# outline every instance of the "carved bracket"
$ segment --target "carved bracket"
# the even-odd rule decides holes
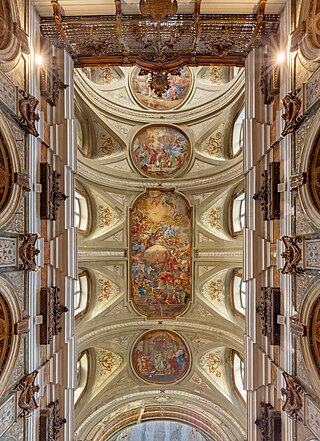
[[[262,402],[260,403],[261,409],[261,417],[254,422],[258,427],[261,432],[262,437],[262,441],[281,441],[281,412],[276,410],[272,405],[267,403]]]
[[[63,305],[60,301],[59,296],[60,289],[56,287],[52,287],[50,288],[41,288],[40,295],[40,312],[43,317],[43,321],[40,325],[40,344],[44,345],[51,344],[53,339],[53,335],[57,335],[62,331],[61,322],[62,314],[68,311],[68,308]]]
[[[14,183],[15,183],[21,187],[24,191],[29,192],[31,191],[31,187],[30,178],[28,174],[24,171],[21,173],[14,172]]]
[[[56,63],[56,57],[53,56],[51,59],[51,65],[41,69],[40,76],[40,86],[41,96],[52,106],[56,106],[59,98],[60,90],[65,90],[68,86],[61,81]]]
[[[302,324],[299,320],[298,316],[291,316],[290,319],[290,332],[297,336],[301,336],[301,337],[306,335],[306,326]]]
[[[262,323],[262,332],[268,339],[271,345],[280,345],[280,326],[277,322],[277,316],[280,315],[280,288],[263,287],[261,290],[260,305],[257,309],[257,313],[260,315]]]
[[[302,418],[298,414],[299,410],[302,409],[303,403],[302,399],[304,391],[300,384],[298,383],[296,379],[285,372],[282,373],[286,383],[286,388],[281,388],[281,392],[282,396],[286,397],[286,400],[282,408],[282,410],[286,412],[290,418],[298,421],[302,421]]]
[[[40,236],[36,233],[30,233],[28,234],[19,236],[19,240],[22,242],[19,248],[19,257],[22,262],[19,266],[19,269],[29,271],[36,271],[39,269],[35,260],[35,258],[41,251],[34,246],[36,242]]]
[[[41,197],[40,202],[40,215],[41,219],[46,220],[56,220],[59,208],[61,203],[67,199],[66,195],[60,191],[60,184],[61,174],[53,170],[51,165],[47,163],[40,163],[40,180],[42,187]]]
[[[61,417],[60,412],[59,401],[57,400],[52,402],[45,408],[41,410],[40,415],[39,441],[58,441],[60,438],[60,431],[62,427],[67,421],[66,419]]]
[[[37,370],[34,371],[26,376],[24,380],[20,382],[17,388],[21,393],[18,399],[18,406],[23,410],[18,417],[24,417],[30,415],[33,411],[39,407],[35,397],[35,393],[39,392],[39,386],[34,384],[36,378],[38,374]]]
[[[27,133],[36,137],[40,136],[35,126],[35,122],[39,121],[40,118],[38,113],[36,111],[39,101],[29,93],[28,93],[23,90],[19,90],[19,110],[18,121],[22,129]]]
[[[283,99],[282,102],[285,109],[285,113],[281,116],[285,123],[285,126],[282,132],[282,136],[284,137],[290,133],[294,132],[298,127],[302,119],[302,118],[299,114],[301,107],[301,101],[298,95],[301,89],[297,89],[288,93]]]
[[[301,273],[305,271],[299,264],[301,260],[302,256],[301,250],[297,244],[302,242],[302,238],[297,238],[290,236],[282,236],[281,238],[285,246],[286,250],[280,254],[285,260],[285,264],[281,271],[284,274],[292,274]]]
[[[280,219],[280,195],[278,191],[278,185],[280,182],[280,162],[273,162],[268,165],[267,171],[266,169],[262,174],[263,183],[259,191],[253,195],[253,199],[260,202],[262,211],[264,215],[264,219],[269,221],[277,219]]]
[[[264,62],[261,68],[261,72],[260,87],[262,93],[264,97],[264,104],[270,104],[279,93],[280,91],[280,71],[279,66],[275,64],[273,59],[266,53],[264,57]]]

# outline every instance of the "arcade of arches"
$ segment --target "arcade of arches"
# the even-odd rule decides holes
[[[320,142],[320,69],[320,0],[225,0],[224,4],[209,0],[97,0],[93,6],[82,0],[0,0],[0,439],[6,441],[314,441],[320,439]]]

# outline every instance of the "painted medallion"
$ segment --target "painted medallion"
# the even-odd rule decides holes
[[[192,210],[185,198],[181,195],[169,190],[149,190],[136,200],[131,211],[130,223],[131,231],[130,243],[131,251],[131,291],[130,295],[133,305],[138,312],[150,318],[175,318],[186,310],[191,297],[191,258],[192,236]]]
[[[186,344],[179,335],[171,331],[149,331],[142,335],[135,344],[132,351],[132,365],[134,370],[139,377],[148,382],[159,384],[167,384],[176,382],[186,375],[190,366],[190,355]]]
[[[187,67],[183,67],[182,70],[181,75],[169,75],[170,87],[160,98],[153,92],[152,92],[148,86],[148,81],[151,74],[139,76],[140,68],[137,67],[133,69],[130,79],[130,85],[133,95],[140,105],[149,109],[154,110],[163,111],[172,110],[183,104],[183,103],[187,98],[191,90],[192,84],[192,76],[191,72]]]
[[[191,153],[191,145],[189,140],[185,134],[179,129],[173,126],[163,125],[150,125],[140,130],[134,137],[131,148],[131,153],[134,164],[142,174],[152,178],[171,178],[181,173],[187,166]]]

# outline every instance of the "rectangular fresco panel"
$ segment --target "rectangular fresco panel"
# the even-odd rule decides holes
[[[131,241],[131,301],[138,312],[150,318],[173,318],[183,313],[186,309],[191,298],[191,260],[192,238],[192,210],[187,201],[182,195],[169,190],[149,190],[137,199],[131,211]]]

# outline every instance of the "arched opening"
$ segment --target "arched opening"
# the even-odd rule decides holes
[[[244,143],[244,125],[245,113],[245,109],[244,107],[238,115],[235,121],[233,126],[232,139],[232,146],[231,157],[235,157],[239,155],[243,149]]]
[[[87,271],[82,271],[79,275],[77,280],[75,280],[74,295],[74,308],[75,316],[78,317],[82,313],[86,311],[88,305],[89,293],[89,275]]]
[[[231,232],[233,236],[235,236],[239,235],[242,231],[244,227],[245,219],[245,195],[243,191],[240,193],[235,195],[232,200],[231,205]]]
[[[75,191],[74,208],[74,224],[77,228],[79,233],[85,235],[89,233],[90,223],[90,217],[88,197],[85,193],[78,190]]]

